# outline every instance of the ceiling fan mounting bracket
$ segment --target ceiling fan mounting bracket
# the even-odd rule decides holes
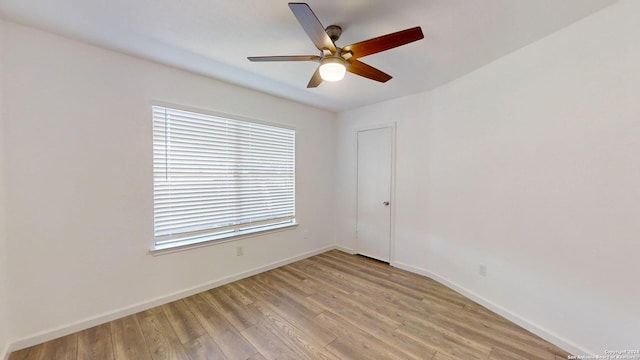
[[[342,29],[340,26],[336,25],[328,25],[325,30],[327,34],[333,42],[336,42],[340,37],[342,33]]]

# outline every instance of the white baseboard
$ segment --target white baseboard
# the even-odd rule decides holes
[[[593,356],[593,352],[587,350],[528,320],[487,299],[468,289],[434,272],[398,262],[390,264],[395,267],[428,277],[440,283],[472,300],[536,335],[568,352],[571,354],[585,356]]]
[[[201,285],[162,296],[150,300],[112,311],[76,322],[66,325],[40,332],[28,337],[15,341],[6,346],[4,359],[7,360],[10,352],[29,347],[83,330],[102,324],[143,311],[205,291],[212,289],[219,286],[264,272],[281,266],[307,258],[337,248],[334,246],[328,246],[319,249],[274,262],[269,264],[253,268],[243,272],[209,282]]]
[[[0,359],[7,360],[8,360],[10,352],[10,345],[12,344],[5,344],[4,348],[1,352],[0,350]]]
[[[337,245],[332,248],[341,251],[352,255],[355,254],[355,249],[353,249]]]

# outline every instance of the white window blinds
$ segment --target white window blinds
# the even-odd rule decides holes
[[[153,106],[154,222],[154,234],[157,246],[187,242],[207,241],[220,236],[238,234],[258,228],[295,223],[295,130],[157,106]]]

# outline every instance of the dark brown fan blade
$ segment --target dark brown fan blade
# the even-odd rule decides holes
[[[385,83],[393,77],[371,66],[359,61],[352,58],[348,61],[349,63],[346,70],[350,72],[373,80]]]
[[[342,52],[351,52],[354,58],[358,58],[373,54],[410,43],[425,38],[420,27],[412,28],[385,35],[346,46],[342,48]]]
[[[331,38],[326,33],[325,29],[311,9],[306,3],[288,3],[289,7],[305,31],[317,48],[321,51],[324,49],[329,49],[333,55],[337,50]]]
[[[284,61],[319,61],[322,57],[315,55],[301,55],[299,56],[270,56],[252,57],[248,57],[248,60],[255,62],[261,62]]]
[[[318,86],[322,83],[323,80],[320,75],[319,68],[318,68],[313,75],[309,82],[307,86],[307,88],[314,88]]]

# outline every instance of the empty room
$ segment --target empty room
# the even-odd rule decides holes
[[[640,359],[640,14],[640,0],[496,0],[310,1],[306,3],[247,0],[0,0],[0,359],[211,359],[234,360],[296,359],[545,359]]]

